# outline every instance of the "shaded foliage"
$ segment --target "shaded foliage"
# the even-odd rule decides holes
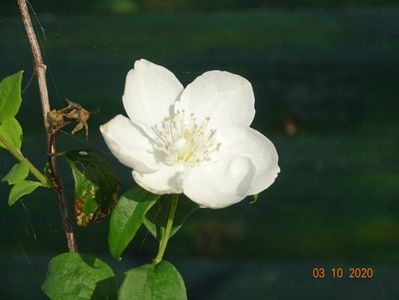
[[[114,0],[110,1],[104,0],[88,0],[84,1],[74,0],[57,1],[47,0],[40,1],[31,1],[36,11],[44,12],[69,13],[103,12],[108,13],[128,13],[144,11],[203,11],[233,9],[250,9],[263,7],[268,8],[288,8],[288,9],[305,7],[322,8],[338,8],[351,6],[360,7],[365,7],[398,6],[397,0],[349,0],[351,1],[341,0],[332,1],[324,0],[222,0],[218,1],[208,0]],[[18,9],[14,2],[10,1],[0,0],[0,15],[10,13],[17,13]]]

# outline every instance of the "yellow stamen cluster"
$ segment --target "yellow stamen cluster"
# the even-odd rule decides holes
[[[156,136],[155,143],[155,148],[165,154],[165,163],[172,165],[180,164],[190,166],[197,165],[204,161],[211,161],[211,154],[219,150],[221,144],[215,140],[215,131],[207,128],[210,120],[209,116],[203,121],[198,124],[195,115],[186,116],[184,110],[177,110],[175,113],[165,118],[160,124],[153,127]]]

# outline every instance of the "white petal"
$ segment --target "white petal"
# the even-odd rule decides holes
[[[200,122],[206,117],[210,117],[210,128],[214,129],[233,124],[239,124],[249,126],[252,122],[255,114],[253,89],[249,81],[243,77],[238,75],[223,71],[209,71],[196,78],[192,83],[188,85],[181,96],[181,101],[184,105],[188,106],[191,113],[195,115]]]
[[[181,175],[182,167],[178,166],[170,166],[164,165],[160,170],[150,173],[142,173],[134,171],[132,172],[134,180],[142,187],[147,190],[153,193],[158,194],[182,193],[181,184]]]
[[[123,164],[131,168],[144,172],[154,171],[160,168],[162,164],[158,162],[157,157],[155,156],[153,147],[150,140],[141,128],[135,124],[128,118],[121,115],[118,115],[104,125],[100,126],[100,130],[104,138],[107,145],[115,157]]]
[[[274,181],[280,171],[278,164],[278,154],[272,142],[258,131],[248,127],[236,125],[224,128],[216,131],[216,140],[221,143],[219,151],[214,157],[213,159],[221,159],[226,157],[243,156],[248,157],[255,167],[255,174],[248,192],[251,195],[259,193],[269,187]]]
[[[248,194],[248,189],[251,183],[255,171],[254,167],[249,159],[245,157],[237,157],[227,159],[203,166],[190,168],[184,173],[183,184],[183,192],[193,201],[203,207],[216,208],[221,208],[229,206],[243,200]]]
[[[135,62],[134,69],[130,70],[127,75],[123,100],[124,107],[129,117],[133,120],[151,126],[159,122],[169,115],[174,103],[178,98],[183,90],[183,87],[179,81],[172,72],[161,66],[152,63],[146,60],[142,59]]]

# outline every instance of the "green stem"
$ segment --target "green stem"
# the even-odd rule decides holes
[[[45,187],[50,187],[49,181],[26,157],[24,157],[22,153],[16,148],[5,138],[0,133],[0,141],[6,148],[15,158],[21,162],[25,162],[33,176],[37,178]]]
[[[157,264],[162,261],[170,236],[173,224],[173,222],[177,206],[179,195],[172,195],[172,201],[167,221],[164,233],[160,242],[158,252],[156,256],[153,261],[154,264]]]

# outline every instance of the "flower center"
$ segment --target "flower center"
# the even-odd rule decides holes
[[[211,154],[218,151],[221,144],[215,140],[215,130],[208,129],[209,117],[205,118],[202,122],[198,123],[194,114],[191,114],[189,118],[186,117],[184,110],[177,110],[176,112],[163,120],[160,124],[153,127],[156,136],[155,141],[155,148],[165,154],[165,163],[172,165],[179,164],[191,166],[200,164],[202,161],[211,161]]]

